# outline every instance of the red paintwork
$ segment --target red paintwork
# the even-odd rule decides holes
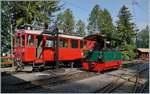
[[[86,46],[84,50],[89,50],[93,48],[94,46],[95,41],[92,41],[86,40],[86,45],[85,43]]]
[[[47,38],[52,39],[54,39],[54,37],[50,36],[43,35],[42,42],[43,40],[42,47],[41,57],[39,58],[36,57],[36,40],[38,35],[34,34],[29,34],[24,32],[24,30],[20,30],[20,31],[15,33],[16,38],[18,36],[20,37],[20,45],[16,45],[16,39],[13,40],[15,40],[14,45],[14,55],[17,57],[21,57],[21,58],[24,63],[43,62],[43,63],[46,62],[52,62],[56,61],[54,59],[54,52],[55,52],[54,48],[50,47],[45,47],[46,40]],[[58,51],[59,51],[59,60],[62,61],[70,61],[77,60],[83,58],[83,54],[82,52],[83,48],[80,48],[80,41],[82,40],[78,39],[74,39],[77,40],[78,40],[78,48],[71,48],[71,40],[73,39],[69,38],[60,37],[60,39],[66,39],[68,43],[68,47],[66,48],[60,47]],[[32,46],[28,46],[27,39],[28,35],[32,35],[34,38],[34,44]],[[93,45],[92,44],[93,42],[88,41],[87,40],[85,45],[86,45],[85,49],[91,49]],[[22,41],[22,36],[23,34],[25,39],[24,43],[24,46],[21,45]]]
[[[119,68],[122,64],[122,60],[119,60],[117,61],[102,62],[90,62],[91,63],[93,67],[90,69],[89,66],[89,62],[84,62],[83,63],[83,68],[84,70],[95,71],[99,72],[102,71],[112,68]]]
[[[32,47],[24,47],[23,61],[26,62],[31,62],[35,60],[36,58],[36,50],[34,46],[30,46]]]
[[[60,48],[59,51],[59,60],[65,60],[63,61],[71,60],[75,60],[83,58],[82,57],[82,53],[81,55],[82,51],[82,50],[77,48],[73,49],[73,48],[68,49],[70,48]]]

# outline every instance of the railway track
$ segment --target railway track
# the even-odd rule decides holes
[[[148,80],[142,85],[139,84],[141,79],[140,75],[144,72],[148,70],[150,68],[146,68],[142,70],[137,72],[136,76],[136,80],[134,86],[132,90],[133,93],[136,93],[141,92],[142,93],[144,89],[145,89],[148,84],[149,81]]]
[[[110,75],[113,76],[117,77],[117,79],[108,84],[101,88],[95,91],[94,93],[109,93],[113,92],[118,89],[118,88],[122,86],[126,83],[131,82],[134,84],[131,92],[134,93],[141,92],[145,91],[144,90],[148,85],[149,81],[146,81],[143,85],[143,83],[139,81],[141,80],[140,77],[141,74],[149,69],[148,67],[147,67],[143,69],[138,71],[136,74],[131,74],[133,75],[129,74],[123,73],[119,75]]]
[[[97,74],[90,72],[92,73],[86,72],[73,72],[75,73],[66,74],[62,75],[49,78],[36,80],[23,82],[12,85],[17,87],[19,87],[17,88],[24,87],[16,92],[19,92],[21,91],[32,90],[30,89],[34,90],[42,88],[45,89],[49,89],[55,86],[67,83],[74,81],[80,80],[86,78],[91,77],[97,75]]]

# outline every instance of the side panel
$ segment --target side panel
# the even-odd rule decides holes
[[[116,61],[101,62],[83,62],[82,66],[83,64],[83,68],[84,70],[95,71],[99,72],[102,71],[113,68],[119,68],[122,64],[122,60],[118,60]]]
[[[36,50],[34,46],[30,46],[32,47],[26,47],[24,48],[24,52],[23,56],[24,54],[23,58],[24,57],[23,61],[26,62],[31,62],[35,60],[36,58]]]
[[[43,57],[44,61],[54,61],[54,49],[50,48],[44,48],[43,51]]]
[[[75,49],[69,48],[71,49],[67,48],[59,48],[59,60],[65,61],[70,60],[74,60],[81,59],[83,57],[82,52],[82,50],[80,49]]]

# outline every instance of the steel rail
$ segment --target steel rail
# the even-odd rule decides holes
[[[131,78],[132,79],[136,77],[136,81],[134,82],[135,84],[134,91],[138,90],[137,89],[137,85],[139,84],[139,77],[141,76],[137,75],[131,75],[133,76],[129,75],[132,77],[127,78],[127,79],[122,76],[126,75],[128,74],[123,73],[125,74],[120,74],[122,75],[117,77],[119,78],[113,81],[109,84],[108,84],[101,88],[95,91],[94,93],[99,93],[97,92],[102,93],[109,93],[116,89],[117,88],[122,85],[126,82],[130,82],[129,81],[131,82]],[[149,68],[144,68],[146,69],[143,69],[139,71],[138,70],[138,74],[143,72],[147,70]],[[119,82],[120,79],[124,79],[126,81]],[[133,81],[132,80],[132,82],[133,82]]]

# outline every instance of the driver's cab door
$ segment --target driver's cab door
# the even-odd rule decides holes
[[[41,36],[37,36],[36,39],[36,58],[41,59],[42,57],[42,49],[43,41],[43,37]]]

